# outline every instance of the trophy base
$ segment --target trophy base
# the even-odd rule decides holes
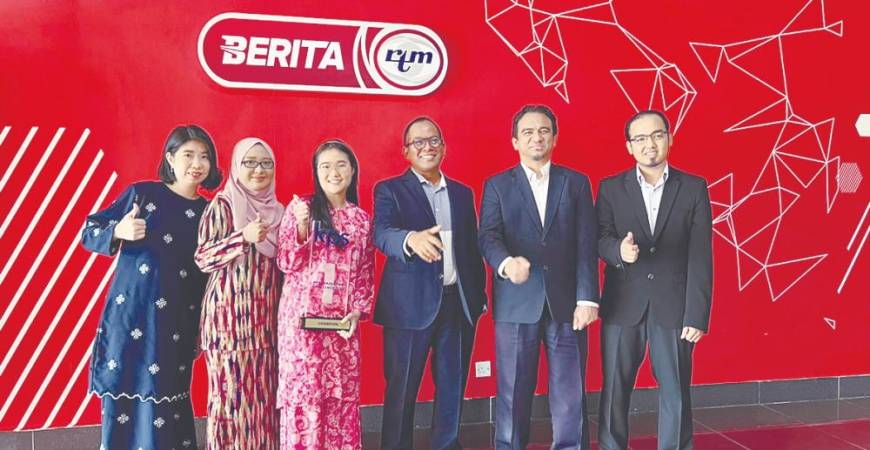
[[[303,329],[319,331],[337,331],[341,330],[345,331],[349,331],[352,323],[349,321],[342,324],[342,319],[317,317],[301,317],[301,328]]]

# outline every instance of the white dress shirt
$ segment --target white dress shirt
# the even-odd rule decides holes
[[[544,226],[547,199],[549,183],[549,175],[551,166],[551,162],[547,162],[540,170],[540,177],[532,169],[521,163],[521,166],[524,171],[531,188],[542,226]]]
[[[654,234],[658,214],[660,207],[664,185],[668,178],[669,170],[667,163],[665,165],[662,177],[657,180],[656,184],[652,185],[647,182],[644,177],[639,166],[636,167],[636,173],[638,181],[640,185],[650,228],[650,235]]]

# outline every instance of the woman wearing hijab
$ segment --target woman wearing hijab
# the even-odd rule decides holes
[[[281,449],[357,450],[361,448],[360,419],[360,338],[357,329],[359,320],[368,320],[373,302],[375,257],[370,216],[358,205],[357,185],[359,170],[356,157],[345,143],[333,139],[320,145],[313,155],[314,195],[309,200],[295,197],[284,216],[279,235],[278,265],[285,274],[285,283],[279,311],[279,367],[278,404],[281,411]],[[337,331],[304,329],[300,327],[301,317],[321,317],[342,319],[350,329]],[[331,271],[332,283],[325,280]]]
[[[281,284],[280,274],[275,260],[278,244],[278,229],[285,208],[275,198],[274,168],[275,162],[273,150],[261,139],[250,137],[238,142],[233,150],[230,176],[223,190],[217,194],[206,210],[200,223],[196,262],[202,271],[210,274],[202,306],[200,345],[206,357],[209,381],[207,444],[208,449],[278,449],[278,419],[275,400],[277,368],[276,315]]]

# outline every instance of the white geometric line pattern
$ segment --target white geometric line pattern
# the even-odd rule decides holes
[[[840,157],[831,155],[830,150],[835,122],[834,117],[814,123],[794,113],[789,95],[788,80],[783,48],[783,40],[797,35],[826,31],[842,37],[843,21],[828,24],[824,11],[824,0],[808,0],[782,30],[775,34],[728,44],[690,43],[691,48],[714,84],[719,75],[723,59],[730,65],[759,83],[773,94],[776,100],[724,130],[726,133],[765,127],[778,127],[778,135],[758,176],[748,194],[734,201],[734,173],[730,173],[709,185],[711,202],[714,210],[714,231],[736,249],[738,283],[740,291],[763,273],[766,280],[771,298],[774,302],[818,265],[828,254],[821,254],[788,260],[776,260],[773,251],[783,218],[800,196],[799,192],[806,189],[824,173],[826,194],[826,212],[830,213],[839,192],[838,179]]]
[[[572,6],[560,11],[551,11],[535,5],[535,0],[484,0],[486,22],[516,56],[521,59],[543,87],[553,87],[566,103],[570,103],[566,82],[569,60],[565,47],[560,27],[570,21],[613,26],[640,52],[647,66],[613,69],[609,72],[635,111],[656,108],[675,117],[673,131],[677,132],[696,95],[696,91],[677,66],[665,60],[619,23],[611,0],[604,1],[586,0],[572,0]],[[629,89],[628,80],[639,81],[643,88],[639,90]]]
[[[869,234],[870,234],[870,223],[868,223],[865,231],[860,243],[854,253],[851,261],[837,290],[837,293],[840,294],[861,252]],[[864,222],[870,210],[870,201],[868,204],[846,248],[848,252],[854,243],[859,231],[864,224]]]
[[[11,297],[0,306],[0,332],[7,346],[0,354],[0,372],[7,381],[0,388],[0,419],[17,430],[63,426],[56,422],[68,397],[74,386],[79,386],[88,378],[84,372],[90,354],[78,332],[94,318],[92,312],[114,270],[115,262],[86,253],[79,245],[80,235],[77,231],[86,215],[102,207],[118,175],[105,167],[104,154],[100,149],[85,149],[90,130],[85,129],[70,137],[64,127],[52,128],[29,127],[13,130],[11,126],[1,126],[0,131],[0,151],[13,155],[0,180],[0,190],[15,186],[15,195],[4,195],[4,215],[0,229],[3,239],[0,248],[0,283]],[[46,140],[36,155],[27,152],[37,150],[33,142],[38,132]],[[38,224],[49,224],[37,242],[32,239]],[[47,353],[54,359],[50,369],[38,368]],[[92,298],[86,308],[78,300],[85,291]],[[24,156],[35,159],[33,166],[23,169]],[[35,424],[33,418],[50,412],[47,420]],[[50,163],[59,169],[45,177]],[[72,257],[86,255],[79,263],[72,265]],[[98,277],[104,277],[99,287],[94,291]],[[62,197],[63,207],[52,206]],[[59,386],[57,378],[70,378]],[[59,419],[69,421],[68,415]]]

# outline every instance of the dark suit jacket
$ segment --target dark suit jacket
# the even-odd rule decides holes
[[[403,242],[409,232],[427,229],[436,225],[435,216],[419,181],[409,169],[403,175],[380,182],[375,187],[374,221],[374,243],[387,257],[381,280],[373,321],[386,327],[421,330],[425,328],[435,320],[440,307],[443,288],[443,262],[427,263],[415,255],[409,258],[404,253]],[[482,259],[476,245],[477,237],[477,222],[473,194],[470,188],[450,178],[446,178],[450,207],[454,257],[466,319],[474,325],[486,306],[485,285],[485,271]]]
[[[482,202],[479,241],[481,252],[493,270],[493,316],[496,321],[519,323],[533,323],[539,320],[545,300],[555,321],[563,323],[572,321],[577,300],[599,301],[598,267],[596,250],[597,226],[590,185],[587,176],[556,164],[551,166],[544,226],[542,226],[529,181],[520,165],[493,176],[486,181]],[[516,285],[495,273],[502,261],[509,256],[523,256],[532,264],[530,277],[524,284]]]
[[[600,313],[604,321],[626,326],[632,326],[640,323],[648,304],[654,321],[667,328],[689,326],[707,331],[711,307],[712,277],[712,217],[707,185],[704,179],[676,170],[671,166],[665,183],[655,229],[651,236],[645,205],[634,167],[625,172],[602,180],[598,193],[597,209],[599,220],[599,254],[607,264],[605,271],[605,283]],[[620,257],[620,245],[628,230],[632,232],[640,251],[637,261],[626,265]]]

